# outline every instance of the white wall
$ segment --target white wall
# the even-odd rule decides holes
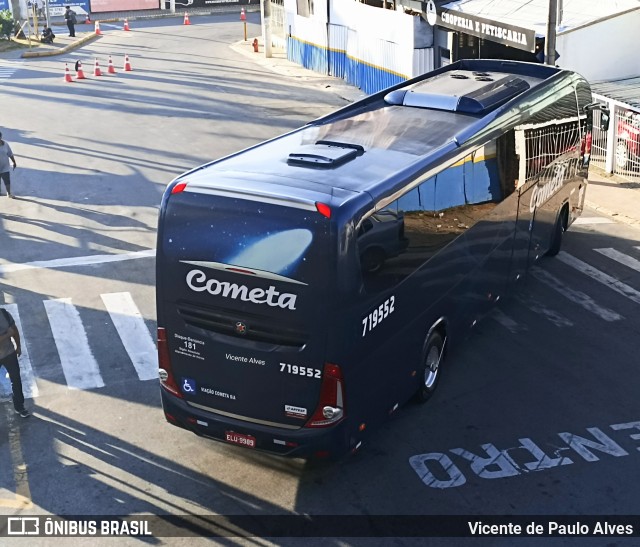
[[[398,11],[378,8],[350,0],[334,0],[331,4],[331,23],[345,26],[358,31],[362,39],[378,39],[390,42],[413,49],[414,31],[414,24],[413,17]]]
[[[589,82],[628,78],[640,75],[640,56],[639,52],[640,38],[640,10],[631,12],[598,22],[557,36],[557,50],[560,55],[557,64],[561,67],[576,71],[586,78]]]

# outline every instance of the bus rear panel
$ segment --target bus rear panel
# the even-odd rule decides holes
[[[305,206],[252,200],[187,189],[170,195],[166,203],[165,220],[157,254],[163,258],[159,268],[159,306],[162,310],[159,337],[162,352],[164,376],[169,375],[169,389],[162,389],[163,406],[169,420],[198,434],[241,445],[286,454],[310,451],[316,437],[323,437],[319,445],[326,446],[326,432],[338,437],[334,426],[344,417],[339,367],[325,362],[328,302],[323,293],[331,286],[333,268],[330,221],[313,203]],[[326,417],[325,405],[334,408],[335,416]]]

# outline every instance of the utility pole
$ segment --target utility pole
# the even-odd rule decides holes
[[[549,0],[549,10],[545,44],[545,63],[554,67],[555,63],[556,39],[556,33],[558,9],[558,0]]]
[[[271,9],[270,0],[261,0],[262,19],[264,31],[264,45],[265,57],[269,58],[273,56],[272,53],[272,46],[271,44],[272,40],[271,17]]]

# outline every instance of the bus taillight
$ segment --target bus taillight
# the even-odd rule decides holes
[[[187,182],[179,182],[172,188],[171,193],[172,194],[180,193],[185,190],[186,186],[187,186]]]
[[[162,386],[175,396],[183,398],[178,386],[173,375],[166,335],[166,330],[162,327],[158,327],[157,331],[158,347],[159,371],[159,377]]]
[[[334,364],[325,363],[320,391],[320,398],[314,414],[304,427],[325,427],[333,425],[341,420],[345,417],[344,400],[344,383],[342,373],[340,367]]]

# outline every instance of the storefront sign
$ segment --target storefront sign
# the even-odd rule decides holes
[[[175,0],[175,5],[177,9],[194,8],[212,8],[224,6],[243,5],[251,4],[251,0]],[[165,8],[169,9],[170,4],[169,0],[164,0]],[[259,5],[258,1],[255,5]]]
[[[515,48],[532,52],[535,52],[535,30],[524,28],[491,20],[454,10],[441,9],[438,19],[438,25],[467,34],[506,45]]]
[[[159,9],[160,5],[160,0],[90,0],[91,10],[92,13],[110,12],[125,11],[144,10]]]
[[[49,8],[49,15],[52,17],[63,17],[65,10],[65,6],[69,5],[76,14],[76,16],[85,16],[89,11],[89,4],[88,0],[48,0]],[[77,17],[78,22],[80,22],[81,17]]]

